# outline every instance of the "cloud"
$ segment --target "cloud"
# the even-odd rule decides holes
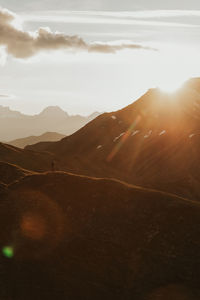
[[[0,98],[10,98],[8,99],[13,98],[15,97],[13,95],[5,94],[0,94]]]
[[[139,18],[145,19],[160,18],[164,18],[183,17],[194,16],[199,17],[200,15],[200,10],[137,10],[133,11],[101,11],[73,12],[75,13],[100,16],[104,16],[120,18],[122,17],[127,18],[132,18],[141,19]],[[57,14],[63,14],[63,11],[57,11]]]
[[[124,11],[123,12],[111,11],[45,11],[47,12],[42,11],[31,13],[22,13],[21,16],[25,22],[40,22],[44,23],[48,22],[63,23],[73,23],[96,24],[132,25],[147,26],[177,27],[199,27],[193,24],[187,23],[178,22],[177,18],[182,17],[200,17],[200,11],[171,10],[157,10],[155,11],[132,11],[128,12]],[[169,21],[163,21],[167,19],[167,18],[171,18],[175,19],[175,22]]]
[[[2,9],[1,7],[0,12],[0,22],[4,23],[11,22],[15,19],[15,15],[11,12],[6,9]]]
[[[121,50],[126,49],[137,49],[154,50],[154,49],[129,42],[116,45],[103,43],[86,43],[83,39],[76,35],[74,36],[69,36],[62,33],[57,32],[53,32],[48,28],[40,28],[35,32],[31,32],[25,31],[18,26],[17,25],[17,16],[11,12],[5,9],[0,9],[0,45],[5,47],[7,53],[17,58],[27,58],[33,56],[38,53],[42,51],[66,49],[77,51],[97,52],[104,53],[114,53]]]

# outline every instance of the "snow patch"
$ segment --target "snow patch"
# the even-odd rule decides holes
[[[189,138],[191,138],[195,136],[194,132],[193,134],[191,134],[190,133]]]
[[[101,145],[97,146],[96,150],[97,149],[98,150],[102,148],[104,146]]]
[[[166,130],[164,130],[160,132],[159,135],[160,136],[165,134],[166,132]]]
[[[118,119],[115,117],[117,116],[112,115],[111,118],[114,120]]]
[[[144,137],[144,138],[148,138],[152,133],[152,130],[150,130]]]
[[[140,132],[139,130],[136,130],[132,132],[131,136],[134,136]]]
[[[126,133],[124,132],[122,133],[118,136],[114,138],[113,142],[115,142]]]

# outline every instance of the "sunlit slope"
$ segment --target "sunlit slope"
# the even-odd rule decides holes
[[[197,295],[193,297],[180,299],[199,299],[200,257],[199,225],[200,209],[199,204],[170,195],[139,188],[114,181],[105,179],[96,179],[72,175],[65,173],[48,173],[46,174],[27,176],[18,183],[11,185],[6,195],[1,198],[1,211],[0,246],[3,251],[0,257],[1,271],[0,275],[2,287],[0,293],[2,299],[54,299],[58,297],[62,299],[85,299],[89,300],[102,299],[151,299],[149,295],[154,295],[161,289],[170,290],[172,298],[174,292],[180,291],[178,295],[180,298],[184,290],[186,295]]]
[[[119,178],[128,182],[163,190],[186,196],[190,198],[200,198],[198,184],[200,177],[200,171],[199,167],[200,159],[199,153],[200,145],[200,79],[194,79],[185,84],[185,86],[174,94],[166,94],[157,89],[150,90],[137,101],[125,108],[116,112],[103,114],[72,135],[63,139],[59,142],[48,144],[45,149],[55,154],[60,160],[58,167],[61,169],[94,176],[103,176]]]

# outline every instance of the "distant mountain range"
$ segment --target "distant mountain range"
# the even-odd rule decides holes
[[[17,139],[9,142],[8,144],[12,145],[16,147],[23,148],[28,145],[32,145],[41,142],[47,142],[58,141],[65,137],[66,136],[55,132],[47,132],[39,136],[32,136],[25,138]]]
[[[71,116],[66,112],[57,106],[53,106],[45,108],[40,114],[31,116],[23,114],[17,111],[12,110],[7,107],[0,106],[0,141],[7,142],[17,139],[22,138],[28,137],[33,135],[38,136],[43,134],[47,132],[55,132],[59,133],[63,135],[69,135],[73,133],[79,129],[99,115],[98,111],[86,117],[85,116],[77,115]]]

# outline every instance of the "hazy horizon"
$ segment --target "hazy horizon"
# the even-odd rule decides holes
[[[64,112],[65,112],[70,116],[81,116],[88,117],[96,113],[99,113],[100,114],[104,112],[93,111],[92,113],[86,114],[82,113],[84,114],[77,114],[79,113],[72,114],[68,113],[68,111],[57,105],[54,105],[46,106],[37,112],[35,113],[32,112],[28,113],[24,113],[22,109],[22,112],[21,110],[13,109],[8,105],[1,105],[0,103],[0,110],[1,108],[6,109],[8,109],[12,112],[18,112],[22,114],[23,115],[30,116],[34,116],[39,115],[45,111],[45,110],[49,108],[53,108],[57,109],[56,108],[60,109]]]

